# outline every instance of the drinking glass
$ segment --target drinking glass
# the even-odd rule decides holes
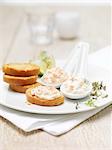
[[[30,15],[28,12],[27,16],[27,20],[30,33],[30,38],[33,43],[41,45],[44,45],[52,43],[53,39],[53,35],[54,23],[54,15],[52,14],[34,14],[30,13]]]

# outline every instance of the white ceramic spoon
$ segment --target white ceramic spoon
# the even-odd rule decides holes
[[[80,99],[84,98],[88,96],[89,96],[92,90],[92,85],[89,81],[85,79],[83,80],[86,80],[87,83],[87,87],[85,91],[84,89],[84,91],[79,93],[78,91],[77,93],[77,90],[73,92],[75,93],[71,92],[70,94],[70,90],[68,93],[66,90],[66,86],[65,85],[67,81],[62,84],[60,88],[60,90],[64,96],[70,99],[75,99],[73,100]]]
[[[80,78],[84,78],[84,80],[86,80],[88,84],[88,88],[82,93],[78,94],[80,93],[77,93],[77,91],[73,93],[71,91],[71,93],[66,91],[65,88],[65,84],[66,82],[61,85],[60,89],[61,91],[64,95],[65,96],[68,98],[73,99],[80,99],[85,97],[89,95],[90,95],[90,94],[92,90],[92,86],[90,82],[86,79],[87,75],[87,64],[88,58],[89,44],[84,42],[82,42],[78,45],[77,45],[79,50],[79,54],[80,54],[78,58],[79,58],[76,65],[74,66],[72,74],[73,77],[78,76]]]

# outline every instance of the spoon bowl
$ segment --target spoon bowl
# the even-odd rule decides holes
[[[60,90],[64,96],[70,99],[75,99],[73,100],[80,99],[84,98],[88,96],[89,96],[92,90],[92,85],[87,79],[88,87],[85,91],[81,93],[77,93],[77,91],[73,93],[67,92],[65,89],[65,83],[67,82],[65,82],[61,85]]]
[[[48,86],[54,86],[56,88],[60,88],[60,87],[62,83],[54,84],[50,84],[46,83],[42,80],[42,76],[39,80],[38,78],[38,82],[43,85]]]

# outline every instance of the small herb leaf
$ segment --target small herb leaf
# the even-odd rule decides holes
[[[90,99],[85,102],[86,105],[90,107],[97,107],[95,104],[96,101],[100,98],[107,98],[108,96],[108,94],[106,92],[106,87],[103,83],[103,81],[99,82],[100,81],[96,82],[93,82],[92,85],[92,91],[90,95]]]

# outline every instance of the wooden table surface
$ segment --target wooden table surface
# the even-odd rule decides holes
[[[106,46],[110,45],[111,41],[110,40],[110,6],[106,5],[100,6],[101,5],[96,6],[86,5],[58,5],[52,6],[54,5],[41,6],[43,5],[30,6],[0,6],[0,65],[7,62],[27,61],[30,59],[36,59],[38,54],[39,50],[43,49],[49,51],[59,59],[65,59],[68,54],[70,49],[72,49],[75,43],[80,39],[86,41],[90,42],[91,48],[90,53],[95,51]],[[13,125],[8,121],[1,117],[0,118],[0,150],[58,150],[90,150],[88,149],[95,150],[112,150],[111,131],[112,131],[111,124],[112,117],[111,112],[111,105],[101,112],[84,122],[66,134],[61,136],[57,137],[52,136],[40,130],[29,133],[24,132]],[[26,17],[26,12],[31,11],[47,11],[50,10],[54,12],[60,10],[71,10],[80,12],[81,20],[80,33],[80,37],[72,41],[63,41],[55,38],[53,44],[46,46],[40,46],[32,44],[29,40],[29,31],[27,26]]]

